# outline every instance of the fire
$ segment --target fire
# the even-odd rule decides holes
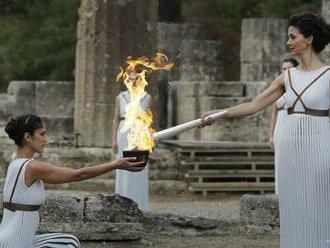
[[[170,70],[174,64],[168,62],[168,58],[163,54],[157,53],[155,58],[151,61],[146,57],[142,57],[135,59],[128,57],[126,69],[120,68],[121,72],[117,76],[117,81],[122,79],[127,88],[130,93],[130,101],[126,106],[126,112],[124,124],[120,131],[121,132],[128,132],[127,139],[128,137],[128,146],[125,150],[146,150],[151,151],[154,145],[152,134],[156,131],[152,129],[153,117],[151,110],[144,111],[141,107],[140,102],[146,93],[145,88],[148,84],[145,77],[147,73],[151,73],[157,70]]]

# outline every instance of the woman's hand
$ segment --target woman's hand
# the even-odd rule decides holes
[[[134,157],[126,157],[118,159],[114,162],[115,164],[116,169],[120,169],[135,172],[141,171],[146,167],[142,165],[146,162],[144,161],[136,162],[132,162],[136,160],[136,158]]]
[[[214,124],[215,120],[210,119],[212,118],[207,118],[208,116],[216,113],[222,110],[214,110],[206,112],[202,115],[201,120],[201,124],[198,126],[202,128],[206,126],[210,126]]]

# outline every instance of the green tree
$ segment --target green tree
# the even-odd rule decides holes
[[[0,87],[2,91],[6,88],[8,83],[12,80],[73,80],[74,77],[73,72],[74,68],[76,35],[76,28],[78,17],[79,0],[2,0],[0,6],[0,23],[2,28],[0,31]]]

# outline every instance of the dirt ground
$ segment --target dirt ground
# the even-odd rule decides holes
[[[212,247],[221,248],[279,248],[279,240],[278,236],[253,236],[233,235],[228,236],[220,237],[179,237],[160,236],[152,237],[147,237],[141,240],[132,242],[102,242],[96,243],[86,242],[82,243],[82,248],[105,248],[109,247],[113,248],[117,248],[121,247],[128,248],[154,247],[161,248],[187,248],[185,247],[194,248],[208,248]]]
[[[137,241],[123,242],[82,242],[82,248],[105,248],[109,247],[116,248],[122,247],[127,248],[155,247],[160,248],[186,248],[184,247],[195,248],[199,247],[206,248],[212,247],[223,248],[279,248],[279,237],[275,235],[268,235],[260,236],[252,235],[248,236],[240,233],[234,233],[227,236],[204,236],[200,237],[190,236],[181,236],[147,235],[142,239]],[[239,205],[241,194],[227,194],[210,194],[206,197],[199,194],[186,194],[161,196],[153,195],[150,198],[150,205],[151,211],[159,213],[170,213],[188,216],[203,217],[215,219],[239,220]]]
[[[167,196],[158,196],[154,195],[150,197],[150,211],[158,213],[170,213],[193,217],[202,217],[214,219],[237,220],[239,219],[240,194],[210,194],[206,197],[199,194],[179,194],[181,195]]]

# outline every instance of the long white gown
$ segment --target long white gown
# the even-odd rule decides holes
[[[278,177],[278,154],[277,150],[279,143],[279,141],[282,136],[282,131],[284,127],[285,129],[285,122],[287,114],[285,96],[283,95],[276,101],[277,115],[276,121],[274,129],[274,134],[273,141],[274,139],[275,167],[275,194],[279,194]]]
[[[281,129],[282,135],[278,147],[278,156],[280,221],[281,226],[280,235],[281,248],[330,248],[330,126],[329,117],[325,116],[320,116],[297,113],[289,114],[289,110],[285,123],[285,128]],[[303,104],[308,108],[327,111],[330,105],[329,94],[330,71],[328,71],[322,76],[304,92],[301,98],[302,102],[298,100],[296,104],[295,103],[297,96],[295,92],[299,94],[315,79],[330,66],[326,66],[309,72],[300,71],[296,68],[288,69],[285,75],[286,101],[288,109],[294,105],[294,111],[299,111],[306,112]],[[291,76],[292,87],[289,81],[289,73]]]
[[[74,236],[70,234],[60,233],[52,233],[36,235],[39,224],[39,215],[38,211],[12,211],[5,208],[3,211],[3,218],[0,227],[0,248],[43,248],[47,247],[66,248],[80,248],[79,240]],[[25,159],[14,159],[9,165],[3,192],[4,202],[10,202],[11,196],[18,173],[19,175],[16,187],[12,199],[12,203],[32,205],[42,205],[45,201],[46,197],[42,181],[39,180],[35,182],[29,187],[25,185],[25,170],[31,160]],[[23,168],[19,174],[21,166]]]
[[[139,172],[132,172],[121,170],[116,170],[116,177],[115,192],[121,195],[131,199],[137,203],[139,208],[144,211],[149,211],[149,198],[148,175],[148,164],[143,171]],[[118,148],[117,157],[122,157],[122,152],[128,145],[127,137],[127,133],[120,132],[121,128],[124,124],[124,120],[121,120],[117,134],[117,140]],[[130,93],[127,91],[120,93],[119,97],[120,111],[120,116],[124,119],[126,112],[126,105],[130,99]],[[148,104],[150,95],[146,94],[142,99],[140,104],[142,109],[146,111],[148,108]]]

